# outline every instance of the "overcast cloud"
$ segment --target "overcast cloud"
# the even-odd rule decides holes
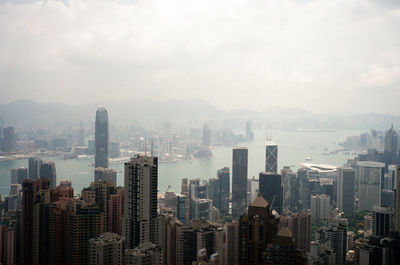
[[[393,1],[345,0],[296,1],[282,0],[159,0],[117,1],[109,0],[31,1],[0,1],[0,102],[5,103],[18,99],[32,99],[42,102],[84,103],[108,99],[137,99],[143,98],[166,99],[204,99],[223,109],[243,108],[258,109],[267,109],[274,106],[303,108],[315,112],[374,112],[400,114],[400,6]]]

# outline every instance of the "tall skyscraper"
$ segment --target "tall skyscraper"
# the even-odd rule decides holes
[[[95,168],[101,167],[108,168],[109,143],[109,126],[108,115],[107,110],[103,107],[98,108],[96,113],[95,130]]]
[[[268,262],[263,264],[271,264],[290,265],[294,264],[299,265],[305,265],[307,260],[303,257],[298,249],[296,249],[296,244],[292,234],[287,227],[282,227],[279,231],[276,236],[273,240],[271,244],[269,244],[267,250]]]
[[[282,176],[276,173],[270,172],[260,172],[259,177],[259,191],[264,199],[268,202],[271,208],[275,210],[280,214],[282,214],[283,200]]]
[[[311,196],[311,209],[312,219],[327,219],[329,216],[331,211],[330,204],[330,196],[329,196],[325,194],[320,194],[322,195],[315,195]]]
[[[268,172],[277,173],[278,159],[278,145],[272,141],[271,140],[267,140],[265,148],[266,153],[265,162],[265,172]]]
[[[251,120],[247,120],[249,121],[246,121],[245,130],[245,134],[246,138],[251,140],[254,139],[254,134],[252,130],[252,125]]]
[[[359,203],[359,211],[366,211],[364,210],[372,211],[374,206],[380,206],[381,195],[381,191],[384,187],[383,186],[384,170],[385,166],[383,163],[368,161],[359,161],[357,165],[358,173],[359,187],[358,191]]]
[[[29,169],[29,179],[33,180],[39,178],[40,178],[40,168],[42,161],[40,158],[34,157],[30,157],[28,161]]]
[[[49,187],[49,179],[37,179],[35,180],[25,180],[23,184],[22,216],[21,229],[21,238],[18,259],[19,263],[24,264],[40,264],[39,246],[40,226],[40,212],[41,204],[48,202],[50,198]]]
[[[397,158],[398,146],[398,136],[392,125],[390,129],[386,132],[385,136],[384,151],[385,161],[386,165],[390,164],[394,164],[398,163]]]
[[[192,264],[193,261],[196,261],[198,252],[204,249],[205,255],[209,258],[215,253],[219,253],[222,257],[223,251],[223,232],[220,224],[212,222],[203,219],[193,220],[189,224],[176,227],[176,265],[183,265]]]
[[[239,224],[237,221],[233,221],[233,222],[225,224],[226,230],[225,237],[226,235],[226,241],[225,239],[226,245],[226,254],[225,258],[226,264],[234,265],[238,265],[239,259]]]
[[[85,132],[83,126],[83,121],[80,121],[80,128],[78,132],[78,145],[80,146],[84,146],[85,144]]]
[[[210,146],[212,141],[211,138],[211,131],[208,125],[206,123],[203,127],[203,133],[202,131],[203,141],[203,145],[206,146]]]
[[[95,198],[93,201],[94,201],[99,208],[101,213],[102,213],[102,219],[103,227],[102,231],[107,231],[108,227],[108,223],[109,209],[109,204],[110,196],[116,194],[116,187],[113,183],[105,181],[97,181],[91,183],[90,187],[86,188],[82,190],[82,197],[84,197],[84,193],[88,192],[89,193],[94,194]]]
[[[126,239],[128,248],[135,248],[141,243],[145,243],[149,242],[156,243],[155,233],[157,212],[157,201],[158,161],[157,157],[138,156],[125,163],[124,174],[124,185],[125,189],[124,208],[123,233]]]
[[[11,184],[20,184],[22,185],[24,180],[28,178],[28,170],[25,168],[14,168],[16,169],[11,169]]]
[[[248,149],[243,147],[237,147],[233,149],[232,174],[232,216],[233,220],[238,220],[241,215],[246,212],[247,204],[247,186],[248,164]]]
[[[52,161],[44,161],[46,162],[42,162],[40,168],[40,178],[43,179],[48,179],[50,184],[50,189],[55,189],[56,185],[56,172],[55,163]]]
[[[217,208],[219,209],[220,201],[219,193],[219,189],[220,187],[218,178],[210,178],[208,182],[208,197],[211,201],[212,199],[212,205]]]
[[[90,239],[89,244],[89,265],[123,265],[123,260],[125,248],[125,238],[120,235],[113,233],[104,233],[98,237]]]
[[[379,206],[375,206],[372,213],[373,222],[372,229],[372,234],[377,237],[381,238],[389,236],[389,231],[393,231],[394,223],[393,221],[394,213],[392,208]]]
[[[229,199],[230,189],[230,174],[228,166],[223,168],[217,171],[217,177],[219,181],[219,203],[217,206],[221,213],[221,215],[227,215],[229,210],[229,203],[230,197]]]
[[[6,153],[15,151],[16,147],[16,137],[14,127],[7,127],[3,129],[2,149],[2,151]]]
[[[347,219],[343,219],[337,216],[327,222],[328,227],[322,229],[322,239],[328,239],[333,250],[335,254],[335,265],[346,265],[347,241],[347,236],[348,224]]]
[[[239,264],[244,265],[263,264],[267,264],[267,253],[266,253],[268,244],[271,243],[278,231],[279,224],[279,220],[272,212],[272,210],[266,200],[262,196],[258,196],[249,206],[248,213],[241,216],[239,223]]]
[[[116,194],[110,196],[108,210],[108,231],[113,233],[122,234],[122,221],[124,210],[124,188],[120,186],[117,190]]]
[[[398,233],[399,235],[400,231],[400,166],[398,166],[397,169],[397,177],[395,186],[396,188],[396,194],[395,199],[396,197],[395,208],[395,226],[394,231]]]
[[[354,214],[355,206],[355,170],[351,168],[340,168],[339,171],[338,181],[337,188],[337,205],[339,210],[343,211],[345,216],[349,216]]]
[[[281,216],[280,219],[281,226],[287,226],[292,234],[294,238],[296,243],[297,249],[301,250],[303,254],[305,254],[310,251],[311,229],[311,217],[310,213],[306,212],[301,212],[299,213],[290,213],[289,215]]]
[[[163,258],[162,251],[158,246],[152,243],[148,242],[146,243],[142,243],[135,248],[133,249],[127,249],[125,252],[124,265],[160,265],[164,264],[163,262]]]
[[[94,177],[94,181],[105,181],[113,183],[115,185],[117,185],[117,172],[115,169],[101,168],[95,168]]]

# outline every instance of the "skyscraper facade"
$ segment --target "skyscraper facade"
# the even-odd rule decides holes
[[[347,236],[348,224],[347,220],[339,217],[336,217],[327,221],[328,228],[323,230],[323,237],[329,240],[332,248],[335,254],[335,265],[346,265],[347,241]]]
[[[28,178],[28,170],[25,168],[17,168],[15,169],[11,169],[11,184],[20,184],[22,185],[24,180]]]
[[[228,166],[223,168],[217,171],[217,177],[219,181],[219,203],[217,207],[220,211],[222,215],[224,215],[228,214],[229,209],[229,205],[230,183],[230,174]]]
[[[396,194],[395,199],[396,197],[395,210],[395,224],[394,231],[398,233],[399,235],[400,231],[400,176],[400,166],[398,166],[397,169],[397,176],[398,176],[396,180]]]
[[[325,194],[320,194],[322,195],[315,195],[311,196],[311,209],[312,219],[327,219],[329,216],[331,211],[330,204],[330,196],[329,196]]]
[[[122,221],[124,210],[124,188],[120,186],[117,190],[116,194],[110,195],[109,201],[108,212],[108,231],[113,233],[122,234]]]
[[[40,158],[34,157],[30,157],[28,161],[29,171],[29,179],[33,180],[39,178],[40,178],[40,168],[42,161]]]
[[[268,172],[277,173],[278,153],[278,146],[275,142],[268,140],[266,143],[265,150],[266,154],[265,161],[265,172]]]
[[[128,248],[135,248],[141,243],[151,242],[156,243],[155,233],[157,212],[157,195],[158,161],[157,157],[139,156],[131,158],[129,162],[125,163],[124,174],[125,191],[124,206],[123,235],[125,236]]]
[[[90,239],[89,244],[89,265],[123,265],[123,259],[125,248],[125,238],[120,235],[113,233],[104,233],[98,237]]]
[[[246,212],[247,204],[247,185],[248,163],[248,149],[243,147],[238,147],[233,149],[232,174],[232,216],[233,220],[238,220],[241,215]]]
[[[259,191],[263,197],[269,204],[271,208],[275,210],[280,214],[282,213],[283,197],[282,176],[276,173],[270,172],[261,172],[259,175]]]
[[[203,145],[206,146],[210,146],[212,142],[211,130],[210,129],[208,125],[206,123],[203,127],[202,135],[203,139]]]
[[[383,187],[384,170],[385,166],[383,163],[368,161],[359,161],[357,165],[358,173],[359,187],[358,191],[359,203],[359,211],[366,211],[364,210],[372,211],[374,206],[380,206],[381,196],[381,191]]]
[[[46,162],[42,162],[40,166],[40,178],[43,179],[48,179],[50,184],[50,187],[52,190],[55,189],[56,185],[56,172],[55,163],[52,161],[44,161]]]
[[[397,158],[398,146],[398,136],[392,125],[392,127],[387,131],[385,135],[384,152],[385,161],[386,165],[391,164],[395,164],[399,162]]]
[[[355,206],[355,170],[351,168],[340,168],[339,171],[338,181],[337,188],[337,205],[339,210],[343,211],[345,216],[349,216],[354,214]]]
[[[389,231],[393,231],[394,226],[394,213],[392,208],[379,206],[375,206],[372,213],[373,222],[372,229],[372,234],[377,237],[380,238],[386,237],[389,235]]]
[[[2,151],[6,153],[15,151],[16,147],[16,137],[14,127],[7,127],[3,129],[2,149]]]
[[[248,214],[244,214],[240,217],[239,226],[239,264],[244,265],[263,264],[267,264],[267,247],[269,243],[271,243],[278,231],[279,223],[279,219],[273,214],[268,202],[261,196],[259,196],[249,205]]]
[[[296,243],[297,249],[301,250],[303,254],[307,253],[310,249],[311,231],[311,217],[310,213],[306,212],[301,212],[297,213],[292,213],[280,217],[280,222],[281,226],[287,226],[292,234],[294,238]]]
[[[279,231],[276,236],[273,240],[272,243],[268,244],[267,253],[267,262],[261,264],[271,264],[290,265],[294,264],[299,265],[305,265],[307,261],[303,257],[300,252],[296,247],[295,239],[293,238],[292,234],[287,227],[282,227]]]
[[[94,177],[94,181],[105,181],[113,183],[115,186],[117,183],[117,172],[115,169],[101,168],[95,168]]]
[[[95,130],[95,168],[101,167],[108,168],[109,143],[109,126],[108,115],[107,110],[103,107],[98,108],[96,113]]]

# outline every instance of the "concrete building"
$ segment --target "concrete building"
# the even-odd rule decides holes
[[[302,212],[298,213],[291,213],[287,215],[280,216],[280,223],[282,227],[287,226],[292,235],[295,240],[297,249],[301,250],[303,254],[306,254],[309,250],[311,238],[311,214],[308,212]]]
[[[290,265],[295,264],[299,265],[306,264],[306,260],[298,249],[296,249],[296,244],[294,239],[290,231],[287,227],[282,227],[279,231],[271,243],[268,244],[267,253],[268,258],[267,259],[267,263],[262,264],[271,264]]]
[[[372,235],[381,238],[389,236],[389,232],[394,230],[394,212],[392,208],[379,206],[375,206],[373,211],[372,214],[373,223],[372,228]]]
[[[329,219],[327,223],[327,227],[323,227],[321,230],[320,239],[323,241],[328,240],[333,251],[335,256],[335,265],[346,265],[347,243],[347,234],[348,224],[347,219],[344,219],[339,216],[336,216],[331,219]]]
[[[247,186],[248,164],[248,148],[238,147],[233,149],[232,172],[232,216],[233,220],[238,220],[241,215],[246,212],[247,206]]]
[[[359,161],[357,164],[358,176],[359,186],[358,190],[359,206],[359,211],[372,211],[374,206],[380,206],[381,198],[381,191],[383,188],[383,183],[385,164],[383,163],[368,161]]]
[[[239,224],[236,220],[232,222],[228,223],[225,224],[225,242],[226,246],[225,257],[226,265],[230,264],[231,265],[238,265],[239,263]]]
[[[28,179],[28,169],[26,168],[21,168],[23,167],[19,168],[11,169],[11,184],[18,184],[22,185],[24,180],[27,179]]]
[[[259,193],[259,181],[258,177],[253,176],[252,178],[248,178],[247,183],[247,204],[250,205],[257,197]]]
[[[337,208],[342,211],[343,211],[345,216],[349,216],[354,214],[355,208],[355,170],[351,168],[339,168],[339,173],[337,187]]]
[[[127,248],[136,248],[141,243],[145,243],[149,242],[156,243],[156,235],[155,235],[157,211],[158,159],[155,157],[141,156],[137,156],[126,162],[124,171],[125,177],[124,186],[125,188],[123,230],[123,235],[125,236],[127,244]]]
[[[126,249],[125,254],[124,265],[161,265],[165,263],[163,263],[162,254],[162,250],[154,244],[147,242],[148,243],[143,243],[139,244],[136,248],[132,249]]]
[[[202,219],[192,220],[189,225],[178,226],[176,229],[176,264],[181,265],[192,264],[192,262],[197,260],[197,255],[200,250],[205,249],[205,256],[209,259],[213,253],[218,253],[220,257],[223,256],[223,245],[224,233],[222,229],[221,224],[212,222]]]
[[[115,184],[105,181],[97,181],[91,183],[90,187],[82,189],[82,199],[89,204],[94,204],[98,206],[102,214],[102,222],[103,226],[102,230],[107,232],[108,226],[109,206],[109,202],[110,196],[116,194],[116,189]]]
[[[123,265],[123,260],[125,248],[125,238],[120,235],[113,233],[104,233],[98,237],[89,240],[89,265]]]
[[[330,196],[324,195],[326,194],[322,194],[320,195],[315,195],[311,196],[311,211],[312,219],[328,219],[331,211],[330,202]]]
[[[101,168],[95,168],[94,177],[94,181],[96,182],[101,180],[110,182],[114,184],[115,185],[117,185],[117,171],[114,169],[103,168],[99,167]]]
[[[381,206],[393,208],[394,210],[395,206],[395,190],[382,189],[381,192]]]
[[[198,199],[196,198],[191,201],[191,207],[192,211],[191,216],[192,218],[190,219],[199,219],[203,218],[207,220],[211,220],[212,218],[212,200],[206,199]]]
[[[395,199],[396,197],[395,208],[395,224],[394,231],[398,233],[399,235],[400,231],[400,177],[397,177],[396,182],[396,194]],[[397,176],[400,176],[400,166],[398,167],[397,168]]]
[[[107,110],[103,107],[99,107],[96,112],[95,129],[95,169],[100,167],[104,168],[108,168],[109,143],[109,126],[108,115]]]
[[[114,233],[116,233],[122,235],[122,220],[124,213],[124,188],[122,187],[118,187],[117,190],[116,194],[110,195],[109,199],[108,212],[108,231]]]

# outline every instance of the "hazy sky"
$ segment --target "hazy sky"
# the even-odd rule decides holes
[[[274,106],[303,108],[315,112],[375,112],[400,114],[400,4],[387,0],[321,0],[317,1],[261,0],[122,0],[10,1],[0,0],[0,102],[5,103],[18,99],[32,99],[43,102],[84,103],[107,99],[138,99],[143,98],[166,99],[204,99],[223,109],[241,108],[266,109]]]

